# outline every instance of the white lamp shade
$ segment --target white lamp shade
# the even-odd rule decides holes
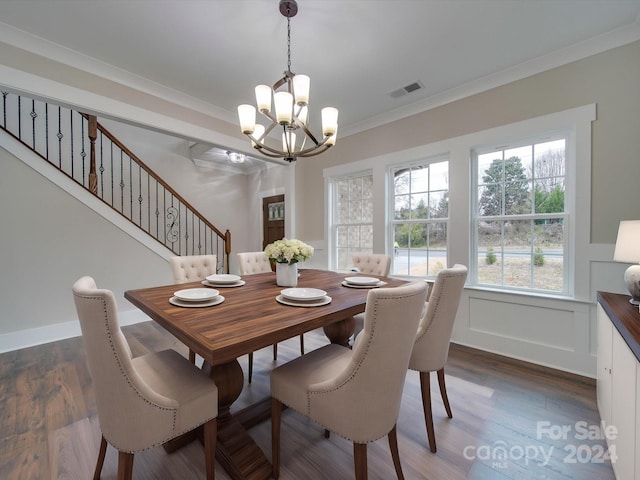
[[[331,107],[326,107],[321,110],[322,124],[323,135],[327,136],[335,134],[337,127],[338,109]]]
[[[241,131],[245,134],[250,134],[254,132],[255,126],[256,109],[252,105],[244,104],[238,106],[238,114]]]
[[[254,138],[259,141],[265,131],[265,127],[264,126],[260,124],[255,124],[255,129],[253,133],[253,138]],[[256,143],[252,139],[251,142],[252,147],[257,147]]]
[[[293,96],[288,92],[275,92],[274,95],[274,99],[276,115],[276,119],[278,123],[283,124],[290,124],[292,120]]]
[[[296,135],[293,131],[286,131],[288,132],[283,132],[282,136],[282,140],[283,150],[286,152],[293,153],[295,149]]]
[[[265,85],[257,85],[255,89],[256,102],[258,110],[262,112],[271,112],[271,102],[272,90],[269,86]]]
[[[309,101],[310,83],[310,78],[306,75],[295,75],[293,78],[293,89],[295,96],[295,103],[299,105],[307,105]]]
[[[333,135],[328,138],[326,143],[325,144],[325,145],[330,146],[334,146],[336,142],[338,128],[337,124]]]
[[[618,262],[629,263],[640,263],[640,220],[631,220],[629,221],[621,221],[619,227],[613,260]]]
[[[297,115],[298,120],[304,125],[307,125],[308,115],[308,105],[303,105],[305,106],[301,106]]]

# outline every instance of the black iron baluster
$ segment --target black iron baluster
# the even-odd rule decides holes
[[[35,151],[36,147],[36,119],[38,115],[37,114],[35,110],[35,99],[32,99],[32,110],[30,113],[30,115],[32,119],[32,147]]]
[[[7,100],[8,92],[2,92],[3,100],[3,126],[6,130],[7,126]]]
[[[140,165],[138,164],[139,190],[138,203],[139,201],[139,224],[141,228],[142,226],[142,204],[143,200],[142,193],[142,169]]]
[[[80,157],[81,155],[82,169],[82,184],[86,186],[85,184],[86,172],[85,161],[86,157],[85,140],[85,124],[84,117],[82,116],[80,117],[81,123],[81,152]]]
[[[99,167],[100,175],[100,196],[104,201],[104,172],[105,170],[103,162],[103,147],[104,137],[101,131],[100,132],[100,169]]]
[[[123,177],[124,173],[123,156],[124,152],[120,149],[120,185],[119,183],[120,189],[120,201],[121,199],[120,214],[121,212],[124,216],[124,188],[125,186]]]
[[[21,96],[18,95],[18,137],[21,141],[22,140],[21,129],[22,122],[21,121]]]
[[[48,107],[48,103],[45,103],[45,143],[46,147],[45,151],[46,159],[49,160],[49,122]]]
[[[72,111],[70,111],[70,142],[71,150],[70,148],[71,170],[71,177],[75,179],[74,172],[74,139],[73,118]]]
[[[57,134],[58,142],[59,164],[59,168],[62,169],[62,140],[64,136],[61,129],[62,122],[61,119],[61,108],[62,107],[58,106],[58,130]]]

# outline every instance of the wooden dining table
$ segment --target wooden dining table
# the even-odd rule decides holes
[[[269,399],[232,414],[230,408],[242,391],[245,377],[237,358],[241,356],[321,327],[331,342],[347,346],[354,329],[353,315],[364,312],[369,288],[343,287],[344,278],[356,275],[323,270],[301,269],[297,287],[323,289],[332,300],[327,305],[314,307],[300,307],[281,304],[275,299],[284,287],[276,286],[276,275],[271,272],[241,277],[245,285],[231,288],[218,288],[225,301],[215,306],[199,308],[187,308],[173,305],[168,301],[175,291],[204,286],[199,282],[155,287],[125,291],[125,298],[145,313],[204,359],[202,369],[217,383],[219,396],[217,459],[234,480],[262,480],[272,477],[271,464],[246,430],[269,416]],[[405,284],[402,279],[380,278],[390,287]]]

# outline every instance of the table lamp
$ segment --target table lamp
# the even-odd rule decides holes
[[[627,287],[632,297],[629,301],[634,305],[640,305],[640,220],[631,220],[629,221],[621,221],[619,227],[613,260],[618,262],[629,263],[635,263],[625,271],[624,278]]]

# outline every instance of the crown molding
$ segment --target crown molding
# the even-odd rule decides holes
[[[139,76],[125,70],[27,32],[0,21],[0,41],[12,46],[49,59],[70,67],[78,69],[157,97],[229,123],[235,124],[237,120],[234,113],[228,111],[177,90],[168,87],[147,78]]]
[[[640,40],[640,14],[635,21],[631,24],[553,52],[520,64],[511,68],[500,71],[413,103],[373,117],[341,129],[340,136],[344,137],[352,135],[439,107],[458,100],[561,66]]]

